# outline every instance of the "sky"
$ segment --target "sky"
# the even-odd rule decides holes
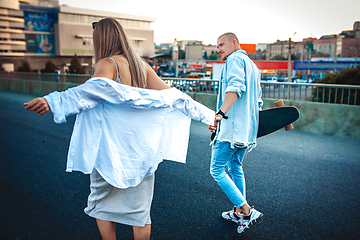
[[[156,44],[174,42],[175,37],[178,40],[199,40],[206,44],[216,45],[217,37],[226,32],[232,32],[236,34],[240,43],[272,43],[278,40],[288,40],[291,36],[293,41],[300,41],[304,38],[313,37],[319,38],[323,35],[337,34],[344,30],[352,30],[354,21],[360,21],[360,0],[305,0],[299,1],[287,0],[217,0],[183,0],[179,1],[155,0],[59,0],[60,5],[64,4],[73,7],[151,17],[157,20],[150,25],[154,32],[154,40]]]

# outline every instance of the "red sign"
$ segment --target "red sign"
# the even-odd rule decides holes
[[[203,64],[189,64],[188,67],[193,68],[203,68],[204,67]]]
[[[260,70],[266,70],[273,69],[277,70],[281,69],[284,70],[288,69],[288,61],[254,61],[254,62]],[[293,70],[293,62],[291,62],[291,67]]]

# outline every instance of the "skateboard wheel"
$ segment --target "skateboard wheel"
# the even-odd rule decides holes
[[[275,105],[277,107],[283,107],[285,106],[283,100],[281,99],[277,101],[276,100]],[[290,124],[284,127],[286,131],[292,130],[293,128],[292,124]]]

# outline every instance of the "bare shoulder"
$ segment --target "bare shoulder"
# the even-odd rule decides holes
[[[120,69],[127,69],[129,65],[128,61],[124,56],[120,55],[115,55],[117,56],[113,56],[113,57],[116,61],[117,62]]]
[[[97,63],[95,67],[98,68],[104,68],[109,69],[114,67],[114,63],[112,62],[113,61],[107,58],[104,58],[102,59]]]
[[[116,75],[116,69],[114,64],[110,59],[106,58],[102,59],[95,65],[95,71],[93,77],[103,77],[108,78],[114,80],[114,72]]]

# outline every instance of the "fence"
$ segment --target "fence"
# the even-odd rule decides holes
[[[261,81],[262,93],[262,98],[277,99],[282,99],[294,101],[305,101],[327,103],[331,103],[351,105],[360,105],[360,99],[358,96],[358,90],[360,90],[360,86],[350,85],[335,85],[325,84],[303,83],[271,82]],[[83,83],[91,77],[90,75],[60,74],[45,74],[13,72],[12,73],[4,72],[0,72],[0,79],[15,79],[52,82],[63,82],[80,84]],[[181,78],[162,78],[167,84],[184,92],[193,92],[217,94],[219,87],[219,80],[204,80]]]
[[[360,98],[358,98],[358,90],[360,90],[360,86],[352,85],[333,85],[329,84],[289,83],[271,83],[262,81],[262,89],[263,91],[262,96],[265,98],[274,98],[290,100],[295,101],[305,101],[325,103],[331,103],[351,105],[360,105]]]
[[[195,79],[197,80],[185,78],[162,78],[169,86],[174,87],[184,92],[193,92],[210,93],[217,94],[219,87],[219,81],[217,80],[201,80]]]
[[[351,105],[360,105],[360,98],[358,98],[358,90],[360,90],[360,86],[348,85],[312,84],[314,83],[297,83],[275,82],[271,82],[261,81],[262,95],[263,98],[276,99],[282,99],[294,101],[305,101],[327,103],[333,103]],[[164,81],[171,86],[185,92],[195,92],[212,93],[217,94],[219,88],[219,84],[218,80],[198,80],[190,79],[168,78],[163,78]]]
[[[13,72],[7,72],[1,71],[0,74],[0,78],[3,79],[24,80],[40,81],[53,82],[60,82],[75,83],[79,84],[83,83],[91,77],[90,75],[65,74],[43,73],[40,74],[36,73]]]

